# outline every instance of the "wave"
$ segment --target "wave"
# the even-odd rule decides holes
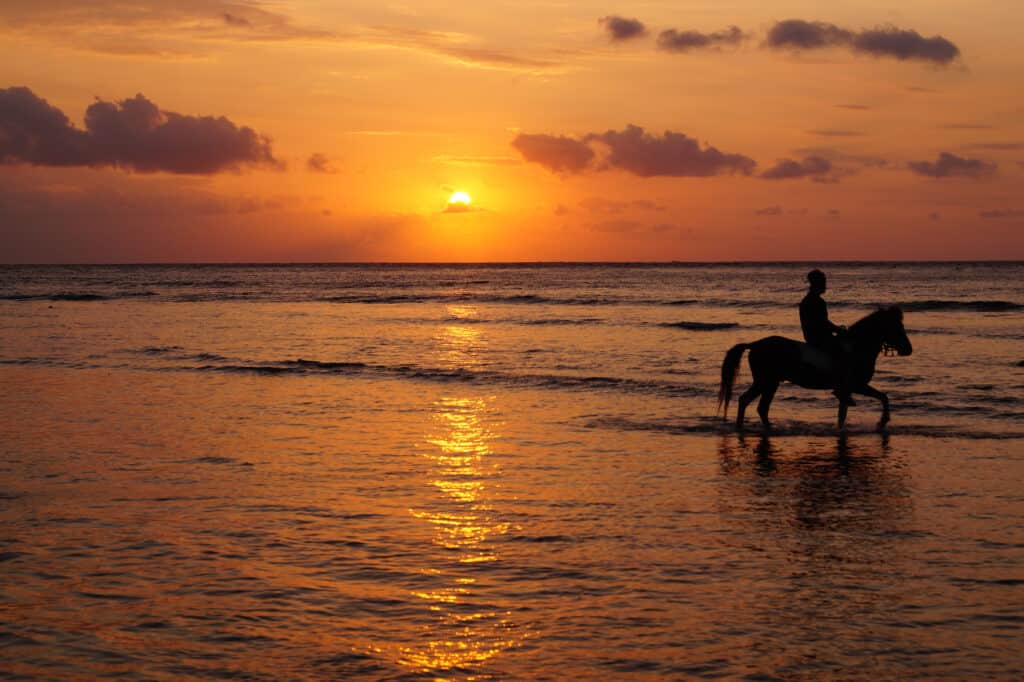
[[[125,292],[101,294],[84,292],[80,293],[72,292],[58,292],[35,294],[29,294],[17,293],[0,295],[0,300],[13,300],[30,301],[37,300],[60,301],[104,301],[123,298],[132,298],[157,296],[156,292],[146,291],[139,291],[135,292]]]
[[[181,369],[210,372],[245,373],[264,375],[339,375],[354,376],[364,374],[436,382],[473,384],[478,385],[500,385],[512,388],[549,388],[579,390],[609,390],[670,397],[699,396],[708,393],[705,387],[660,380],[645,380],[605,376],[591,376],[533,373],[516,373],[497,370],[469,370],[460,368],[452,369],[413,365],[387,365],[355,362],[298,359],[273,362],[247,362],[229,361],[182,367]]]
[[[552,297],[533,294],[495,294],[458,292],[452,293],[397,294],[350,294],[330,296],[317,299],[324,302],[340,303],[389,304],[438,302],[443,303],[461,303],[541,304],[554,305],[616,305],[638,302],[627,299],[612,297]]]
[[[660,323],[658,326],[670,328],[675,328],[693,331],[712,331],[730,329],[739,327],[740,323],[728,322],[723,323],[705,322],[682,321],[671,323]]]
[[[833,422],[805,422],[773,419],[771,432],[763,437],[779,438],[794,437],[840,437],[844,435],[872,435],[879,437],[900,435],[941,439],[958,438],[972,440],[1024,440],[1024,431],[991,431],[918,423],[904,423],[890,424],[881,435],[874,426],[866,424],[847,425],[844,434],[839,433]],[[682,435],[703,434],[735,435],[757,437],[763,436],[760,425],[751,425],[743,432],[738,432],[732,421],[725,421],[717,417],[705,417],[686,422],[640,421],[617,417],[602,417],[584,422],[585,428],[631,431],[650,431]]]
[[[926,300],[922,301],[913,301],[899,304],[904,311],[918,312],[947,310],[954,311],[995,312],[1004,312],[1015,311],[1024,309],[1024,304],[998,300],[970,300],[966,301],[948,300]]]

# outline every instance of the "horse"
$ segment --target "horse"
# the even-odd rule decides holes
[[[753,382],[749,389],[738,398],[737,428],[742,430],[746,406],[760,395],[757,411],[765,429],[770,429],[769,410],[779,384],[785,381],[810,389],[833,390],[836,386],[831,359],[826,351],[785,337],[770,336],[751,343],[736,344],[726,353],[721,370],[721,380],[718,399],[719,409],[724,406],[723,419],[727,418],[727,412],[742,355],[749,349],[749,361]],[[841,339],[848,351],[849,391],[880,400],[883,412],[876,428],[883,430],[890,420],[889,400],[886,394],[870,386],[878,355],[883,351],[895,350],[899,356],[910,356],[913,349],[903,324],[903,313],[898,306],[880,308],[852,325]],[[838,427],[844,429],[848,405],[840,400]]]

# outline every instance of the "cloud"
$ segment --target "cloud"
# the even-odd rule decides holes
[[[557,60],[528,56],[474,44],[473,36],[457,32],[435,31],[392,26],[373,26],[369,34],[359,39],[370,45],[378,45],[421,52],[468,67],[484,69],[526,72],[530,73],[547,72],[563,68],[563,64]]]
[[[252,27],[252,23],[249,19],[226,12],[223,15],[226,24],[230,26],[247,27]]]
[[[940,125],[938,127],[942,129],[965,130],[986,130],[991,129],[994,127],[988,124],[970,123],[953,123]]]
[[[590,230],[609,233],[629,233],[638,231],[642,227],[642,223],[633,220],[621,219],[615,219],[596,223],[590,226]]]
[[[1014,151],[1024,149],[1024,143],[1016,142],[1003,142],[999,143],[977,143],[969,145],[971,148],[991,150],[1002,151]]]
[[[827,137],[855,137],[862,136],[865,134],[860,131],[845,130],[837,129],[820,129],[816,130],[807,131],[811,134]]]
[[[665,30],[660,33],[657,42],[658,48],[665,51],[674,52],[687,52],[693,49],[716,47],[724,45],[739,45],[747,36],[736,26],[731,26],[721,31],[706,34],[691,30],[683,31],[678,31],[674,29]]]
[[[449,165],[466,166],[509,166],[522,164],[520,160],[509,156],[458,156],[440,155],[431,159],[436,162]]]
[[[946,38],[937,35],[927,39],[913,30],[899,29],[893,26],[886,26],[860,32],[854,37],[852,45],[854,50],[880,57],[890,57],[900,60],[918,59],[939,64],[948,64],[960,56],[960,49]]]
[[[636,125],[627,125],[623,131],[610,130],[603,133],[592,133],[586,136],[585,141],[605,144],[609,151],[606,161],[608,167],[620,169],[641,177],[662,176],[695,176],[700,177],[736,173],[747,175],[753,172],[757,163],[745,155],[724,153],[708,145],[702,149],[698,141],[681,133],[667,131],[660,137],[652,136]]]
[[[333,174],[337,172],[326,155],[318,152],[311,155],[307,161],[307,171],[320,173]]]
[[[120,2],[116,0],[49,0],[43,3],[32,0],[5,0],[0,6],[0,30],[11,30],[24,37],[40,38],[79,50],[117,55],[175,58],[205,54],[215,42],[261,42],[337,40],[342,37],[332,32],[295,25],[288,15],[265,9],[258,4],[237,0],[178,0],[174,2]]]
[[[501,50],[478,44],[474,37],[460,33],[387,26],[369,26],[342,32],[299,25],[293,17],[279,10],[284,3],[251,2],[247,0],[191,0],[128,2],[121,0],[3,0],[0,4],[0,32],[47,41],[78,50],[122,56],[174,59],[204,57],[225,45],[244,43],[288,43],[318,45],[360,45],[410,50],[473,68],[531,72],[549,71],[563,66],[559,61]]]
[[[757,162],[742,154],[723,153],[713,146],[702,147],[698,141],[681,133],[666,131],[660,138],[645,132],[643,128],[628,124],[622,131],[609,130],[602,133],[589,133],[581,139],[541,134],[520,134],[511,143],[528,162],[538,163],[554,172],[579,173],[589,169],[605,170],[617,169],[642,177],[666,176],[681,177],[703,177],[734,173],[748,175],[754,172]],[[598,157],[595,146],[606,152],[600,164],[593,163]]]
[[[853,39],[853,33],[830,23],[822,22],[811,22],[795,19],[791,19],[778,22],[770,29],[765,41],[766,46],[777,49],[815,49],[838,45],[847,44]]]
[[[836,106],[839,108],[861,111],[870,110],[872,107],[866,105],[858,104],[837,104]]]
[[[602,197],[589,197],[578,202],[581,207],[593,213],[601,213],[613,215],[617,215],[634,210],[661,212],[668,210],[666,206],[647,199],[639,199],[627,201],[610,199]]]
[[[832,175],[833,165],[829,160],[819,156],[808,156],[802,162],[789,159],[780,159],[776,165],[759,174],[762,179],[775,180],[798,179],[808,177],[817,182],[825,182],[836,181]]]
[[[1020,218],[1024,218],[1024,210],[1012,209],[1002,209],[1000,210],[985,210],[978,213],[979,217],[987,219]]]
[[[774,206],[766,207],[754,210],[754,214],[760,216],[781,216],[783,211],[781,206],[776,205]]]
[[[807,156],[818,156],[826,159],[833,163],[834,170],[839,171],[835,164],[851,164],[857,166],[877,168],[888,166],[888,161],[881,157],[866,155],[851,154],[830,146],[809,146],[794,149],[793,152]],[[847,174],[852,171],[847,168],[843,173]]]
[[[84,130],[74,127],[63,113],[25,87],[0,88],[0,162],[50,166],[110,166],[138,172],[166,172],[188,174],[209,174],[256,165],[280,167],[281,163],[274,158],[269,139],[246,127],[239,127],[225,117],[191,116],[161,110],[141,94],[116,103],[98,100],[86,109]]]
[[[622,42],[645,36],[647,34],[647,30],[643,23],[637,19],[633,18],[627,18],[615,15],[610,15],[597,20],[604,28],[612,42]]]
[[[997,164],[977,159],[961,157],[947,152],[941,152],[935,162],[923,161],[909,162],[908,167],[912,172],[934,178],[957,177],[969,177],[978,179],[991,176],[996,172]]]
[[[556,173],[576,173],[584,171],[596,155],[586,142],[567,137],[541,134],[519,134],[512,142],[512,146],[529,162],[537,163]]]
[[[949,64],[960,56],[960,49],[949,40],[939,35],[927,38],[912,30],[898,28],[890,25],[882,26],[857,32],[826,22],[791,19],[778,22],[768,31],[764,46],[775,49],[806,50],[840,46],[846,47],[857,53],[903,60],[921,60],[943,65]]]

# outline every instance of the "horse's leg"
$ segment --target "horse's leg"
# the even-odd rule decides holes
[[[845,429],[845,424],[847,416],[848,408],[848,404],[840,399],[840,405],[838,411],[838,427],[841,431]]]
[[[864,395],[878,399],[881,403],[883,408],[882,415],[877,425],[878,430],[883,430],[890,420],[889,400],[886,394],[866,384],[865,386],[858,388],[856,392]]]
[[[773,380],[772,382],[765,385],[757,410],[763,425],[766,429],[770,429],[770,423],[768,417],[770,406],[779,385],[778,380]]]
[[[762,392],[762,386],[755,380],[751,387],[738,398],[738,404],[736,424],[738,429],[742,430],[745,415],[745,411],[750,402]]]

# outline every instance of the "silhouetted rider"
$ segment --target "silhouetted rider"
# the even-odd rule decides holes
[[[821,296],[827,289],[826,275],[816,268],[807,274],[810,289],[799,305],[801,326],[805,340],[808,344],[822,349],[833,358],[835,381],[835,393],[844,404],[855,405],[850,393],[849,363],[845,349],[837,336],[846,334],[846,328],[833,323],[829,320],[827,305]]]

